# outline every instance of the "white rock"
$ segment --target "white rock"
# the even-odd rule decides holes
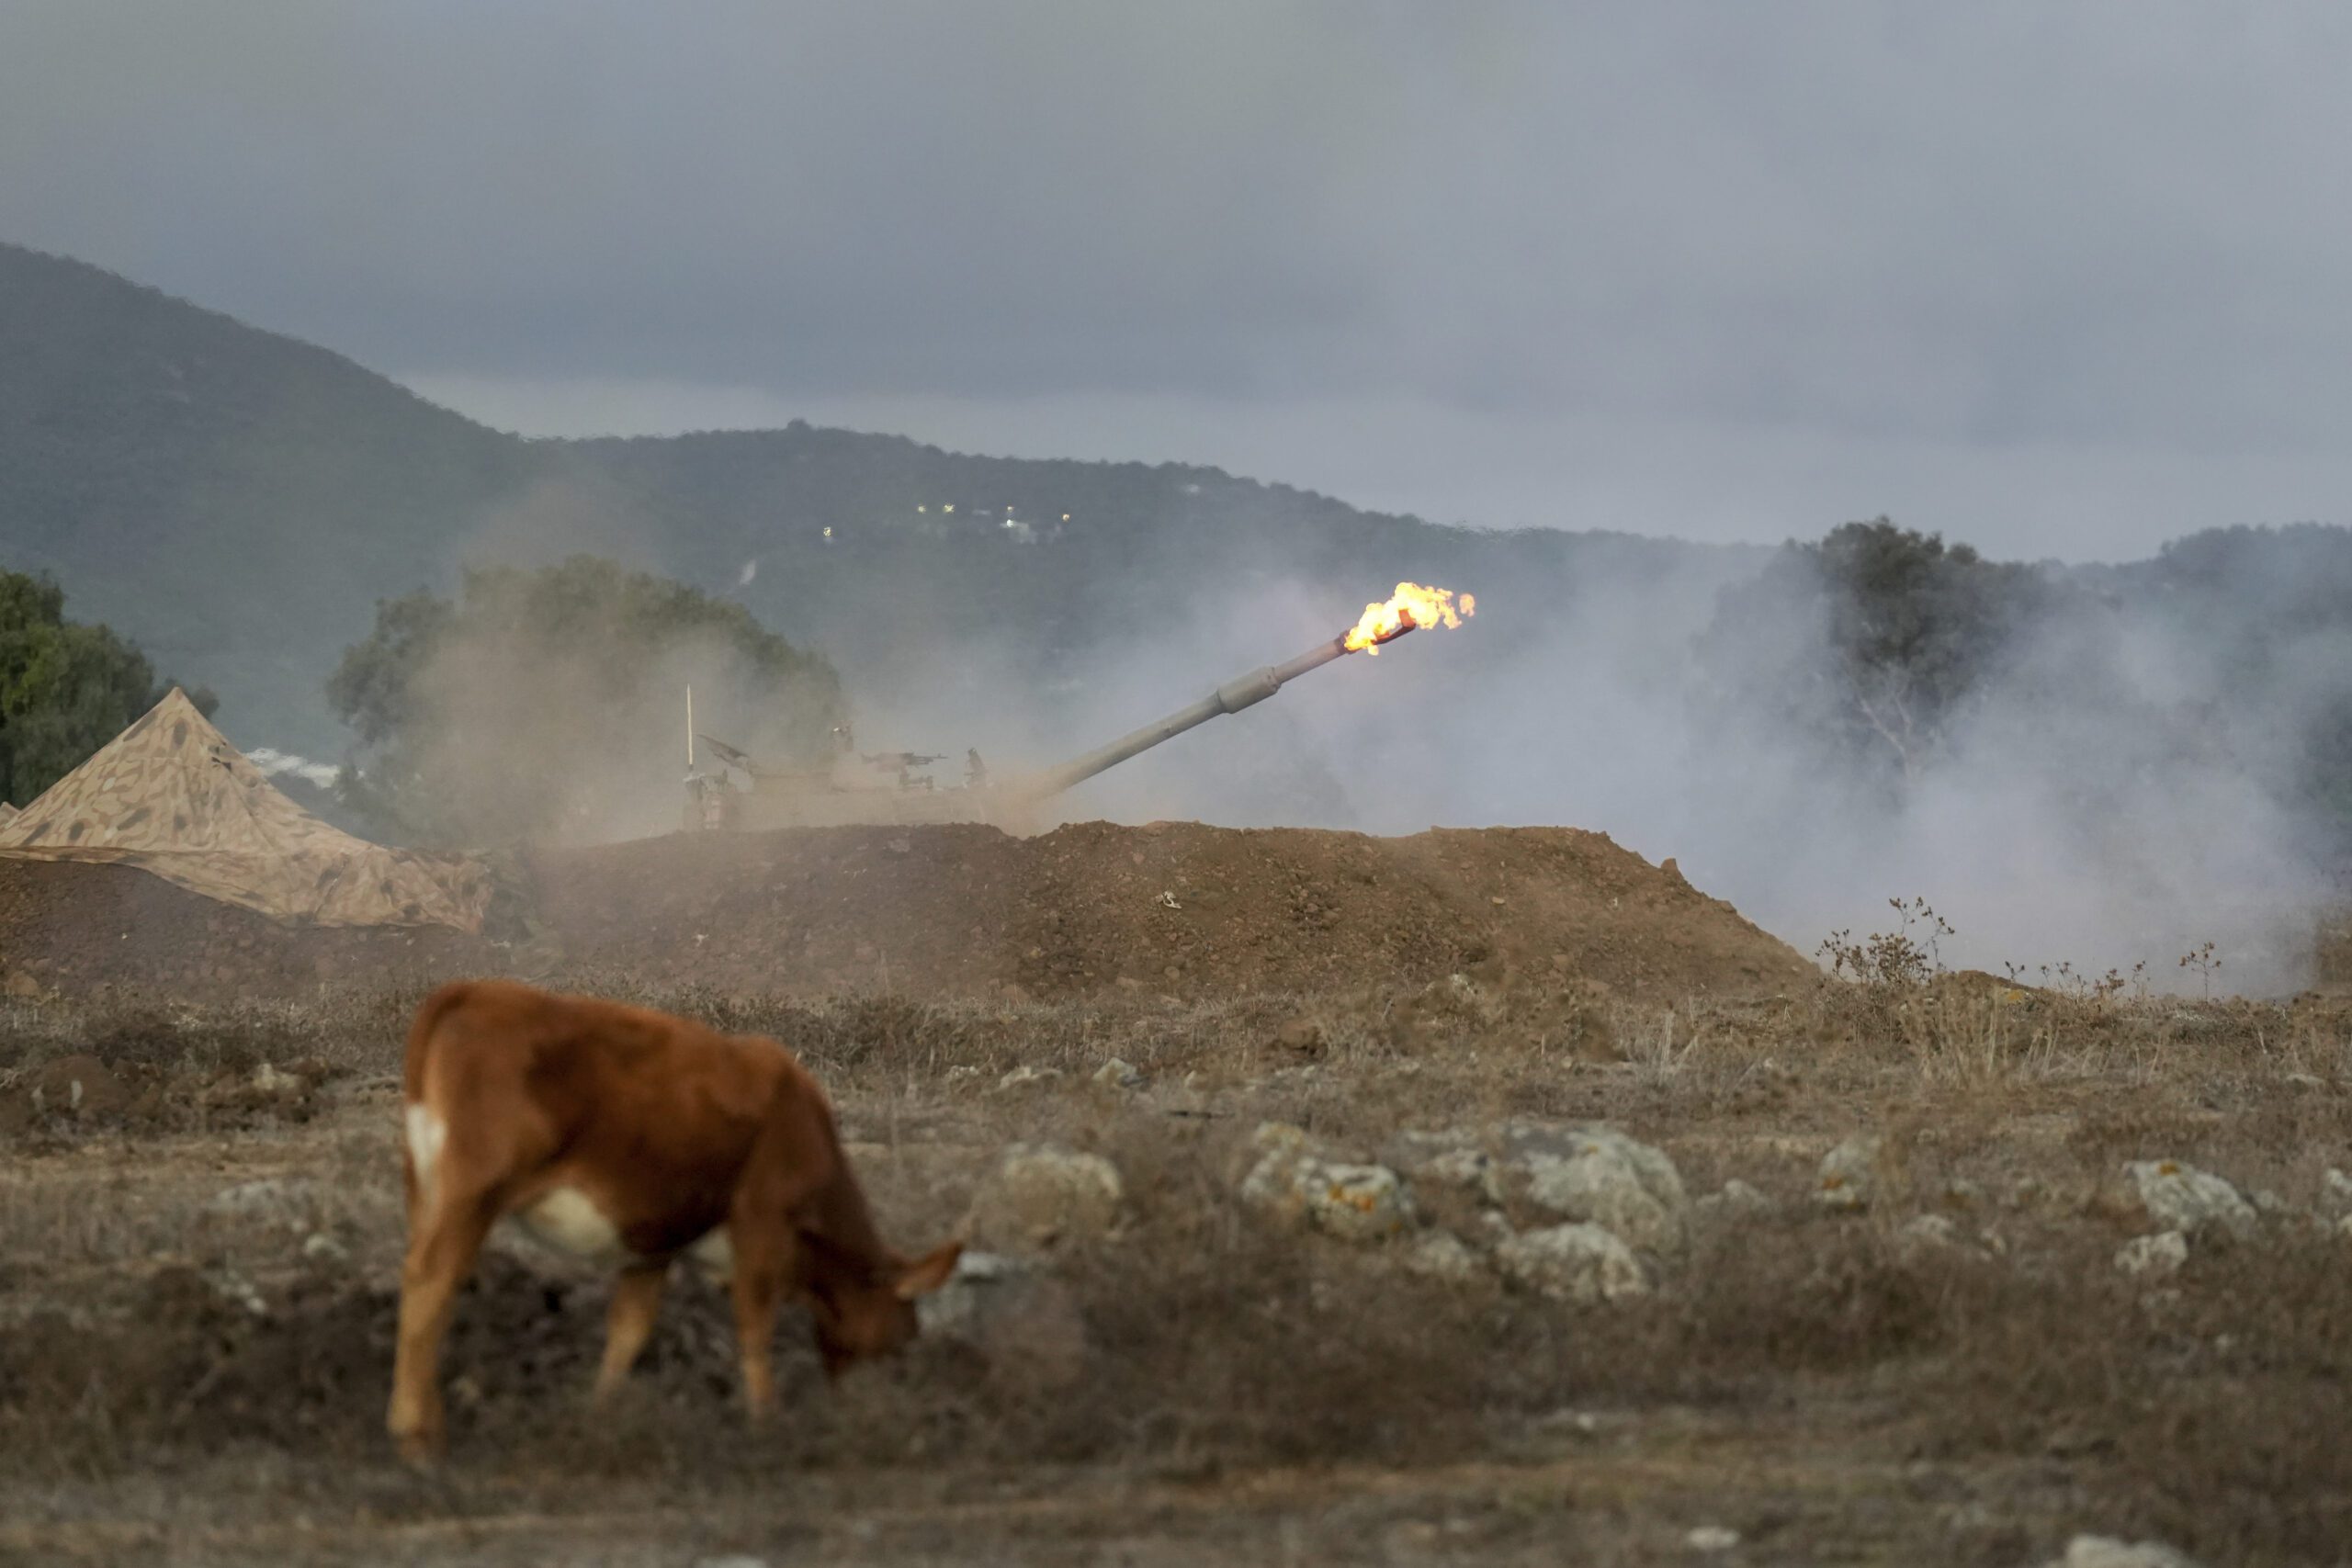
[[[2194,1561],[2168,1547],[2151,1541],[2130,1543],[2112,1538],[2079,1534],[2071,1540],[2064,1556],[2052,1564],[2050,1568],[2198,1568]]]
[[[1461,1130],[1408,1131],[1396,1134],[1379,1151],[1378,1161],[1396,1170],[1414,1185],[1426,1188],[1449,1187],[1468,1190],[1482,1202],[1498,1205],[1503,1199],[1501,1172],[1492,1155],[1478,1147],[1476,1135]]]
[[[1309,1159],[1299,1162],[1295,1178],[1308,1220],[1317,1229],[1343,1239],[1364,1242],[1400,1234],[1414,1219],[1414,1207],[1407,1186],[1397,1173],[1382,1166],[1339,1164]]]
[[[1819,1206],[1838,1210],[1857,1210],[1866,1205],[1871,1198],[1881,1140],[1874,1135],[1857,1135],[1845,1139],[1825,1156],[1819,1167],[1813,1201]]]
[[[1082,1376],[1088,1346],[1083,1316],[1068,1289],[1036,1267],[1001,1254],[966,1251],[948,1282],[917,1303],[922,1335],[967,1346],[981,1353],[992,1375],[1007,1378],[1030,1390],[1065,1388]]]
[[[2256,1225],[2256,1213],[2225,1179],[2180,1162],[2166,1160],[2132,1162],[2125,1168],[2142,1203],[2156,1225],[2192,1235],[2216,1226],[2242,1237],[2252,1235]]]
[[[1017,1144],[1011,1146],[976,1192],[967,1222],[967,1235],[984,1247],[1042,1247],[1066,1241],[1100,1239],[1113,1232],[1123,1212],[1124,1188],[1117,1168],[1101,1156]]]
[[[2114,1267],[2130,1277],[2166,1278],[2184,1266],[2188,1257],[2187,1237],[2178,1229],[2136,1237],[2119,1249],[2114,1258]]]
[[[1418,1277],[1455,1284],[1468,1283],[1487,1272],[1480,1255],[1450,1232],[1432,1230],[1411,1244],[1403,1257],[1403,1268]]]
[[[1305,1129],[1284,1122],[1264,1122],[1254,1130],[1249,1143],[1259,1156],[1240,1184],[1239,1196],[1246,1204],[1282,1219],[1297,1219],[1304,1215],[1305,1197],[1298,1179],[1300,1166],[1315,1156],[1316,1145]]]
[[[1770,1197],[1750,1184],[1736,1178],[1727,1180],[1721,1190],[1699,1198],[1693,1208],[1700,1216],[1713,1221],[1731,1219],[1760,1219],[1776,1213],[1778,1206]]]
[[[1584,1305],[1645,1295],[1650,1287],[1640,1261],[1623,1240],[1596,1224],[1572,1223],[1517,1235],[1496,1247],[1495,1260],[1509,1278],[1546,1296]]]
[[[242,1307],[254,1317],[266,1317],[268,1314],[266,1303],[254,1285],[234,1270],[223,1268],[207,1271],[205,1280],[220,1299]]]
[[[2330,1168],[2324,1173],[2319,1207],[2324,1213],[2352,1215],[2352,1178],[2340,1169]]]
[[[1671,1253],[1683,1243],[1689,1203],[1678,1171],[1665,1153],[1606,1126],[1556,1127],[1521,1124],[1510,1129],[1505,1142],[1506,1183],[1533,1205],[1563,1219],[1600,1225],[1633,1247],[1656,1253]]]
[[[1145,1075],[1123,1059],[1115,1056],[1107,1060],[1092,1073],[1091,1078],[1096,1084],[1113,1088],[1131,1089],[1142,1087],[1146,1081]]]
[[[345,1261],[348,1257],[348,1250],[336,1239],[323,1233],[314,1232],[305,1238],[301,1249],[304,1256],[322,1262],[334,1263]]]
[[[1034,1087],[1057,1080],[1062,1075],[1058,1069],[1049,1067],[1044,1068],[1024,1065],[1010,1070],[999,1080],[998,1090],[1004,1091]]]
[[[220,1217],[291,1222],[311,1206],[314,1190],[307,1181],[277,1178],[263,1178],[237,1184],[217,1193],[204,1204],[204,1213]]]
[[[1731,1550],[1739,1544],[1741,1537],[1738,1531],[1726,1527],[1709,1525],[1694,1528],[1685,1536],[1686,1544],[1693,1551],[1704,1553],[1715,1553]]]
[[[1983,1259],[1990,1255],[1985,1250],[1963,1237],[1956,1223],[1946,1215],[1930,1213],[1917,1216],[1901,1227],[1896,1235],[1898,1249],[1913,1257],[1934,1251]]]
[[[1505,1197],[1501,1171],[1494,1158],[1483,1151],[1464,1148],[1447,1151],[1430,1161],[1421,1172],[1412,1173],[1424,1181],[1460,1188],[1474,1193],[1480,1201],[1491,1205],[1500,1204]]]

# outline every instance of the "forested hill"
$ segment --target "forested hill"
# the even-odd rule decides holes
[[[244,324],[79,263],[0,244],[0,566],[55,576],[75,617],[108,621],[175,672],[219,691],[222,726],[243,740],[333,755],[344,740],[320,691],[342,648],[366,636],[376,599],[448,582],[462,560],[537,560],[583,548],[737,592],[769,623],[824,649],[858,687],[914,681],[979,637],[1025,681],[1071,677],[1093,646],[1276,583],[1326,583],[1342,611],[1407,575],[1471,584],[1528,627],[1580,577],[1731,577],[1752,568],[1758,554],[1610,534],[1481,532],[1360,511],[1326,497],[1189,466],[1007,459],[952,454],[901,438],[816,428],[591,442],[524,441],[475,424],[331,352]],[[1236,665],[1290,650],[1237,636]]]

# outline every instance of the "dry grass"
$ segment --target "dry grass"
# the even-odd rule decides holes
[[[422,1490],[387,1466],[377,1437],[399,1240],[387,1078],[413,997],[210,1010],[12,1010],[0,1013],[0,1075],[85,1050],[175,1091],[298,1059],[327,1069],[311,1122],[174,1111],[123,1130],[51,1118],[21,1132],[0,1190],[0,1466],[16,1476],[0,1510],[43,1487],[127,1493],[137,1478],[207,1465],[222,1517],[319,1505],[412,1518],[520,1505],[560,1510],[643,1483],[726,1515],[783,1475],[945,1473],[1046,1488],[1074,1471],[1191,1481],[1337,1460],[1418,1473],[1472,1459],[1537,1466],[1593,1442],[1562,1412],[1599,1412],[1662,1444],[1685,1418],[1706,1422],[1734,1465],[1743,1441],[1849,1445],[1856,1477],[1894,1453],[1944,1479],[1995,1521],[1961,1551],[1942,1504],[1887,1502],[1933,1555],[2023,1562],[2064,1526],[2163,1536],[2213,1561],[2333,1562],[2352,1529],[2352,1451],[2333,1437],[2352,1371],[2352,1240],[2278,1223],[2235,1249],[2205,1246],[2161,1289],[2122,1279],[2109,1260],[2135,1223],[2117,1207],[2116,1174],[2129,1158],[2184,1158],[2308,1209],[2329,1165],[2352,1165],[2352,1041],[2341,1009],[2023,991],[1971,977],[1822,990],[1773,1002],[1634,1006],[1576,986],[1493,976],[1414,993],[977,1007],[850,996],[811,1003],[677,992],[634,998],[792,1042],[834,1090],[890,1232],[920,1242],[951,1227],[993,1151],[1016,1138],[1103,1151],[1126,1173],[1134,1211],[1119,1241],[1068,1249],[1052,1265],[1086,1324],[1085,1380],[1075,1392],[1022,1388],[943,1345],[828,1396],[797,1345],[786,1364],[788,1397],[806,1418],[757,1440],[736,1436],[723,1311],[683,1283],[626,1408],[591,1427],[568,1418],[596,1351],[603,1284],[526,1249],[501,1248],[463,1308],[450,1358],[469,1474]],[[1608,1118],[1670,1149],[1694,1190],[1738,1176],[1784,1201],[1777,1215],[1702,1232],[1647,1303],[1584,1313],[1493,1287],[1442,1287],[1403,1274],[1390,1257],[1271,1232],[1234,1198],[1244,1138],[1261,1118],[1291,1120],[1363,1155],[1396,1132],[1515,1117]],[[1804,1201],[1821,1149],[1858,1129],[1883,1137],[1879,1194],[1861,1216],[1823,1214]],[[300,1185],[285,1212],[246,1218],[205,1211],[220,1187],[273,1175]],[[1900,1228],[1920,1213],[1948,1213],[1994,1257],[1919,1248]],[[1114,1055],[1151,1078],[1139,1095],[1089,1081]],[[1823,1496],[1788,1515],[1834,1537],[1846,1507]],[[1060,1073],[1040,1088],[997,1092],[997,1078],[1021,1065]],[[231,1275],[266,1297],[263,1318],[222,1294]]]

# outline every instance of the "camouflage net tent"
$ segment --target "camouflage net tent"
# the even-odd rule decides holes
[[[0,799],[0,828],[4,828],[18,815],[16,807],[6,801]]]
[[[180,886],[292,924],[448,926],[469,933],[480,931],[492,890],[486,869],[469,859],[384,848],[344,833],[310,815],[284,795],[175,688],[158,705],[27,807],[0,821],[0,857],[125,864],[152,873]]]

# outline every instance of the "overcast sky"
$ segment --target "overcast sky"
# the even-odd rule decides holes
[[[2009,555],[2117,558],[2218,523],[2352,518],[2352,15],[2341,4],[159,4],[0,0],[0,238],[74,255],[336,349],[502,427],[566,434],[816,421],[899,431],[974,451],[1199,460],[1442,519],[1774,539],[1883,512]]]

